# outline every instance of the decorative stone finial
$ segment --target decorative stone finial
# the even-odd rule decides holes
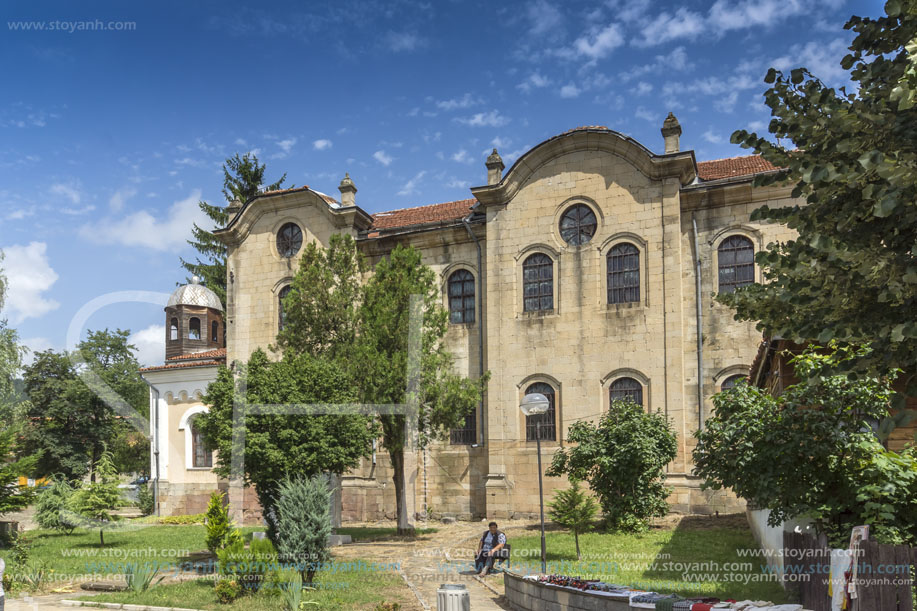
[[[664,138],[666,154],[679,152],[679,138],[682,133],[681,127],[678,121],[672,112],[669,112],[662,126],[661,132]]]
[[[491,185],[499,183],[502,178],[502,172],[505,166],[496,148],[493,148],[493,152],[487,159],[485,164],[488,171],[488,184]]]
[[[355,196],[357,189],[349,176],[349,172],[345,172],[345,177],[342,179],[338,188],[341,194],[341,202],[342,206],[351,206],[355,205]]]
[[[200,284],[200,278],[196,274],[192,276],[191,281],[192,284],[196,285]]]

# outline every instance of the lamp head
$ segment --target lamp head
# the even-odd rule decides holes
[[[540,393],[532,393],[524,396],[524,397],[519,407],[526,416],[538,415],[546,413],[550,406],[550,402],[546,396]]]

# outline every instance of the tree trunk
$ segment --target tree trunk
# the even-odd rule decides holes
[[[414,528],[410,525],[406,510],[407,503],[404,467],[404,454],[403,449],[397,449],[389,452],[392,463],[393,471],[393,482],[395,487],[396,503],[397,529],[397,534],[402,535],[409,535],[413,536],[415,532]]]
[[[577,560],[581,562],[581,556],[579,543],[578,538],[578,531],[574,529],[575,544],[576,548]]]
[[[103,546],[104,548],[104,532],[103,528],[100,528],[100,546]]]

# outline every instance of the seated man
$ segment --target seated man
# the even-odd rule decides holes
[[[506,535],[498,530],[498,526],[496,522],[490,522],[488,531],[485,532],[481,538],[476,556],[475,565],[475,569],[483,578],[493,566],[496,553],[506,546]]]

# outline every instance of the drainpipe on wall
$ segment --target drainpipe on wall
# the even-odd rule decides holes
[[[470,236],[474,242],[477,250],[477,268],[478,272],[477,277],[478,284],[477,291],[477,310],[478,314],[477,319],[479,350],[479,379],[484,377],[484,336],[483,332],[484,324],[483,298],[484,294],[484,273],[482,261],[482,250],[480,242],[471,229],[470,220],[471,216],[469,213],[468,217],[463,218],[462,222]],[[479,405],[480,409],[479,444],[483,447],[486,438],[485,433],[486,420],[484,415],[483,406],[483,388],[482,395]]]
[[[701,272],[701,260],[700,256],[697,224],[695,215],[692,212],[692,217],[695,263],[696,293],[696,310],[697,360],[698,378],[697,389],[698,411],[699,430],[702,430],[704,426],[704,406],[703,385],[704,379],[703,356],[703,335]]]

